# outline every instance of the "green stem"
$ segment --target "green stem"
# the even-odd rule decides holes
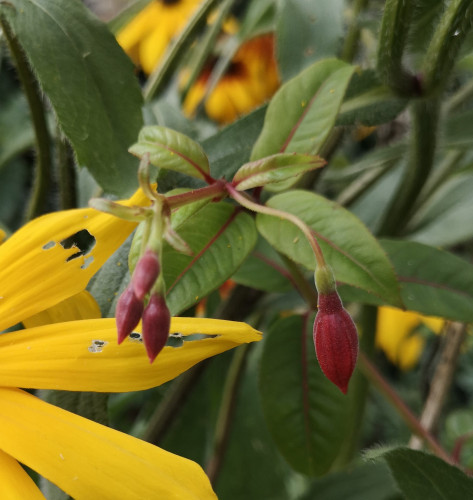
[[[432,169],[436,144],[439,113],[439,100],[435,99],[426,100],[422,99],[414,102],[411,107],[412,119],[411,140],[409,158],[401,180],[389,206],[378,233],[383,236],[394,236],[399,234],[408,223],[410,214],[423,187],[427,180]]]
[[[208,14],[218,1],[216,0],[206,0],[203,1],[177,38],[166,53],[161,63],[151,74],[143,90],[143,95],[145,102],[149,102],[163,87],[166,83],[177,65],[181,55],[187,50],[195,35],[205,21]]]
[[[180,207],[188,204],[194,202],[207,199],[219,198],[226,196],[225,181],[218,180],[215,182],[202,188],[192,190],[176,195],[166,197],[167,204],[172,209]]]
[[[359,17],[361,13],[367,6],[369,0],[354,0],[349,14],[350,16],[350,22],[341,53],[341,59],[342,59],[348,62],[352,62],[355,56],[358,46],[359,36],[360,34]]]
[[[423,86],[424,90],[427,94],[438,93],[442,91],[450,75],[460,48],[473,23],[473,3],[469,0],[450,0],[447,7],[442,16],[432,37],[424,59],[423,70]]]
[[[385,5],[379,38],[379,44],[377,60],[377,69],[384,83],[401,96],[411,96],[419,93],[417,80],[405,69],[402,63],[402,59],[408,36],[409,29],[412,18],[413,6],[413,0],[387,0]]]
[[[75,208],[77,207],[76,180],[74,160],[73,153],[69,144],[66,140],[62,138],[59,129],[57,131],[57,137],[56,146],[58,166],[58,175],[60,195],[60,204],[61,210],[65,210]]]
[[[252,211],[284,219],[292,223],[300,229],[307,239],[314,253],[318,267],[326,267],[326,263],[321,249],[317,241],[310,228],[300,219],[296,216],[292,214],[260,204],[254,202],[238,191],[229,183],[227,183],[226,188],[231,197],[240,204],[246,208]]]
[[[35,177],[33,183],[33,189],[28,207],[25,216],[26,221],[45,213],[48,190],[50,185],[50,168],[52,164],[51,149],[51,143],[41,94],[37,82],[24,53],[21,47],[6,21],[0,15],[0,25],[2,28],[16,66],[18,75],[24,90],[29,106],[35,134],[36,142],[36,154]]]
[[[228,372],[224,387],[222,400],[217,420],[213,442],[213,450],[205,468],[207,474],[212,484],[215,485],[222,465],[229,438],[230,430],[236,405],[237,395],[246,364],[247,357],[252,344],[246,344],[236,349]]]
[[[439,457],[448,463],[454,464],[454,460],[441,446],[430,433],[425,430],[417,418],[398,395],[391,387],[382,376],[364,353],[360,351],[359,360],[361,369],[363,373],[373,385],[375,385],[378,389],[394,407],[399,414],[403,419],[411,431],[422,438],[431,450]]]

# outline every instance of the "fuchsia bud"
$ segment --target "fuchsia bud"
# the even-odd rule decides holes
[[[171,317],[169,310],[166,304],[165,299],[162,295],[153,294],[148,304],[143,313],[142,320],[142,333],[143,341],[151,364],[165,345],[169,336]]]
[[[348,384],[354,370],[358,354],[358,337],[356,327],[349,313],[344,309],[340,298],[336,290],[325,293],[319,293],[318,313],[315,319],[313,332],[316,354],[321,368],[326,377],[336,385],[346,395]]]
[[[157,254],[148,248],[143,255],[138,261],[132,277],[132,285],[134,293],[139,300],[143,300],[147,293],[149,293],[160,273],[160,263]]]
[[[118,336],[118,344],[122,343],[125,338],[129,335],[138,324],[143,312],[143,301],[137,298],[133,290],[132,286],[128,286],[119,298],[116,308],[116,320]]]

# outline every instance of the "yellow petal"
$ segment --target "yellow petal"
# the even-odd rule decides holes
[[[153,500],[216,499],[208,479],[198,464],[168,452],[150,444],[50,405],[27,393],[16,389],[0,388],[0,427],[5,431],[0,433],[0,449],[32,468],[78,500],[102,499]]]
[[[136,226],[136,223],[124,221],[89,208],[52,213],[38,218],[27,224],[11,236],[0,248],[0,331],[60,302],[84,289],[90,279],[111,255],[124,241]],[[95,245],[83,255],[67,260],[78,253],[78,247],[66,249],[60,244],[64,239],[84,230],[95,238]],[[132,198],[122,203],[127,206],[142,205],[150,203],[139,189]]]
[[[0,450],[0,488],[2,500],[45,500],[45,498],[32,479],[14,458]]]
[[[174,378],[200,361],[242,344],[261,340],[261,334],[244,323],[202,318],[172,318],[171,333],[182,334],[184,341],[181,347],[165,347],[153,364],[149,363],[144,347],[139,340],[126,339],[121,345],[117,345],[115,319],[105,319],[77,321],[44,326],[0,335],[0,386],[102,392],[125,392],[152,388]],[[191,334],[202,334],[212,336],[198,340],[185,340]],[[140,325],[135,331],[141,332]]]
[[[101,317],[101,313],[100,308],[92,295],[85,290],[61,302],[50,308],[35,315],[23,320],[23,325],[27,328],[31,328],[46,325],[84,319],[96,319]]]
[[[383,350],[390,361],[397,365],[402,369],[407,370],[412,368],[416,363],[419,358],[425,343],[423,338],[419,335],[411,334],[422,322],[434,332],[439,333],[442,329],[445,321],[441,318],[425,316],[415,312],[403,310],[386,306],[378,308],[378,313],[376,337],[376,345]]]
[[[398,346],[398,351],[397,355],[396,362],[400,369],[406,371],[412,369],[416,364],[420,357],[422,352],[425,345],[425,340],[421,335],[417,334],[413,334],[404,339]]]
[[[1,228],[0,231],[0,245],[5,239],[6,235],[5,230],[4,232]]]
[[[139,64],[138,54],[139,46],[143,39],[154,29],[159,18],[160,8],[159,4],[154,0],[141,11],[117,34],[117,41],[126,53],[131,57],[135,64]]]
[[[389,307],[379,307],[378,312],[376,338],[376,344],[383,350],[390,361],[396,364],[398,357],[399,344],[410,334],[412,330],[420,324],[420,315],[416,313],[395,308]]]

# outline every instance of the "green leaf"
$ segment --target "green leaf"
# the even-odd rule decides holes
[[[140,131],[137,143],[130,147],[129,151],[141,159],[145,153],[149,153],[150,163],[160,168],[171,170],[204,180],[208,179],[209,169],[209,164],[208,159],[204,151],[200,145],[185,135],[168,128],[160,126],[146,126]]]
[[[315,2],[308,2],[304,0],[287,0],[279,3],[278,18],[276,31],[278,63],[283,79],[286,80],[294,76],[311,63],[322,58],[335,56],[339,51],[343,35],[345,21],[343,13],[344,9],[344,0],[319,0]]]
[[[423,452],[404,448],[396,448],[391,450],[380,453],[376,458],[382,458],[387,462],[402,493],[410,500],[463,500],[473,497],[473,480],[456,467],[448,464],[437,457]]]
[[[272,293],[285,292],[291,290],[292,286],[290,280],[290,275],[278,255],[266,241],[260,235],[254,250],[232,277],[235,282],[256,289]]]
[[[266,422],[275,442],[283,456],[296,471],[313,476],[323,475],[330,469],[336,458],[345,438],[345,427],[348,416],[349,400],[322,373],[317,362],[312,335],[313,321],[306,317],[292,316],[279,320],[273,324],[265,337],[260,367],[260,394]]]
[[[415,242],[388,240],[381,240],[380,243],[387,253],[394,266],[401,289],[401,296],[407,309],[417,311],[423,314],[442,317],[458,321],[473,322],[473,310],[471,306],[473,302],[473,265],[445,251]]]
[[[319,157],[309,155],[293,153],[284,153],[282,154],[277,154],[245,164],[238,170],[233,179],[233,183],[238,190],[242,191],[256,187],[282,181],[306,172],[322,167],[326,162]]]
[[[163,271],[168,293],[167,302],[173,316],[188,308],[212,291],[217,288],[231,276],[246,258],[255,244],[257,235],[253,219],[230,204],[224,203],[214,203],[204,207],[183,223],[178,230],[179,235],[188,243],[194,253],[193,257],[178,253],[165,243],[163,250]]]
[[[442,143],[445,147],[459,149],[469,150],[471,147],[471,139],[473,132],[473,110],[469,110],[459,113],[457,113],[447,118],[444,127],[444,135]]]
[[[307,492],[297,500],[401,500],[401,496],[391,475],[387,466],[382,463],[367,463],[362,465],[328,475],[320,479],[315,480]]]
[[[221,130],[216,134],[203,141],[203,146],[209,158],[212,167],[212,171],[216,178],[224,177],[229,180],[243,163],[249,161],[251,151],[256,138],[262,128],[263,124],[266,107],[262,107]]]
[[[135,140],[142,123],[141,109],[142,99],[138,83],[133,73],[133,66],[105,25],[96,19],[81,2],[72,2],[65,0],[12,0],[0,4],[0,13],[22,46],[43,90],[47,94],[61,127],[73,146],[79,164],[86,166],[105,190],[124,196],[132,193],[137,187],[135,163],[127,152],[127,148]]]
[[[355,72],[346,92],[345,99],[340,109],[336,124],[344,126],[361,124],[367,126],[373,126],[392,121],[407,105],[408,100],[403,98],[397,97],[392,90],[387,87],[382,85],[375,71],[371,69],[359,72]]]
[[[348,84],[355,68],[337,59],[328,59],[317,62],[281,87],[270,102],[266,115],[263,129],[252,151],[251,160],[255,160],[281,152],[291,152],[317,154],[323,145],[333,127]]]
[[[471,195],[473,188],[473,175],[470,171],[455,176],[445,182],[418,211],[412,218],[407,229],[408,239],[422,243],[438,246],[450,246],[467,241],[473,236],[473,228],[471,222],[471,216],[473,208],[473,199]]]
[[[317,238],[328,263],[333,267],[337,281],[350,284],[382,298],[388,302],[402,306],[397,283],[393,268],[383,249],[359,219],[339,205],[321,196],[305,191],[298,190],[276,195],[267,202],[268,206],[296,215],[312,229]],[[312,270],[317,266],[312,249],[301,231],[291,223],[278,217],[257,214],[257,226],[262,235],[278,250],[297,262]]]

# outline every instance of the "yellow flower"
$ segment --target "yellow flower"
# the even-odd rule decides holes
[[[251,39],[242,45],[237,52],[227,70],[205,102],[205,109],[208,116],[220,123],[224,124],[232,122],[239,116],[247,113],[263,103],[273,95],[279,86],[279,78],[274,53],[274,35],[268,34]],[[184,103],[184,110],[187,115],[192,115],[205,95],[212,66],[210,64],[203,72],[190,90]]]
[[[423,316],[418,313],[390,307],[379,307],[378,312],[376,338],[376,345],[384,351],[388,359],[393,363],[397,365],[403,370],[408,370],[414,367],[418,360],[424,347],[425,341],[421,334],[416,331],[421,325],[425,325],[435,333],[439,333],[442,329],[444,324],[444,320],[440,318]]]
[[[202,0],[152,0],[134,19],[117,34],[117,41],[136,64],[142,68],[145,73],[150,74],[158,63],[172,39],[181,31],[192,14]]]
[[[0,479],[2,498],[34,499],[45,498],[18,462],[23,463],[51,481],[76,499],[168,499],[216,499],[209,481],[199,465],[147,443],[51,405],[18,388],[108,392],[141,390],[156,386],[175,377],[201,360],[247,342],[258,341],[261,335],[246,324],[199,318],[173,318],[170,332],[182,334],[184,341],[182,347],[165,347],[154,364],[149,363],[142,345],[134,339],[126,340],[121,346],[117,346],[115,319],[100,319],[92,298],[82,292],[90,278],[127,237],[136,225],[89,209],[80,209],[46,215],[27,224],[0,246],[0,332],[22,320],[28,326],[65,319],[63,309],[75,316],[73,300],[80,300],[91,319],[36,326],[0,335]],[[72,234],[88,232],[93,243],[84,249],[66,243]],[[146,198],[139,190],[125,205],[144,205]],[[197,332],[207,336],[201,340],[185,341],[186,336]]]

